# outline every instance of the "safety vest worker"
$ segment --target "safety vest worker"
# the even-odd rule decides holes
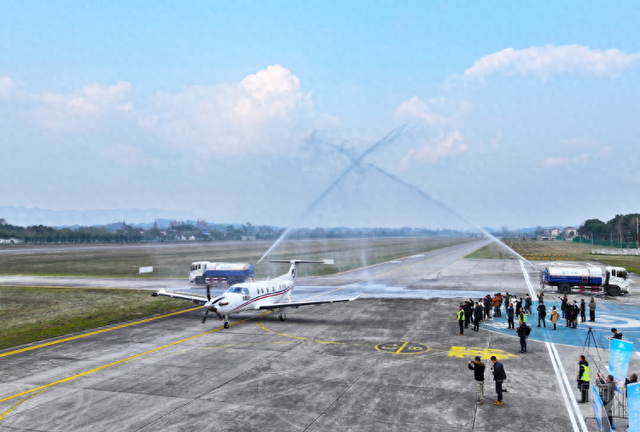
[[[582,360],[579,364],[582,369],[582,373],[580,377],[579,378],[580,381],[583,381],[590,382],[590,378],[589,367],[588,362],[584,361],[582,363]]]

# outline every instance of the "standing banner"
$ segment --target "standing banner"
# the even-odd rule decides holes
[[[627,387],[627,400],[628,404],[629,424],[629,432],[640,432],[640,383],[636,383],[634,384],[629,384]]]
[[[592,388],[592,394],[593,406],[596,419],[598,423],[599,429],[601,431],[603,431],[602,415],[603,411],[603,402],[598,391],[597,386],[593,385]]]
[[[625,341],[617,339],[611,339],[609,366],[609,373],[613,376],[615,381],[624,383],[627,374],[628,368],[633,346],[632,342]]]

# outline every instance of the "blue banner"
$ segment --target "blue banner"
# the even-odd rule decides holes
[[[627,373],[632,350],[634,343],[616,339],[612,339],[610,348],[609,373],[613,376],[615,381],[624,383]]]
[[[628,403],[629,425],[629,432],[640,432],[640,382],[635,384],[629,384],[627,387],[627,399]]]
[[[599,426],[599,430],[601,431],[603,430],[602,419],[603,406],[603,402],[598,391],[597,386],[593,385],[592,388],[592,395],[593,405],[595,416]]]

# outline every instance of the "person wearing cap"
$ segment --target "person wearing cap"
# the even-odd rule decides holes
[[[476,384],[477,397],[476,398],[476,404],[480,405],[484,404],[484,381],[485,365],[481,362],[481,358],[479,356],[475,356],[475,361],[470,361],[468,364],[468,368],[474,371],[474,377]]]

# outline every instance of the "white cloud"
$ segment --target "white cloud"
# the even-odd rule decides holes
[[[465,142],[464,136],[458,131],[448,132],[446,136],[440,138],[434,142],[426,144],[416,149],[410,149],[408,153],[401,159],[400,168],[404,170],[410,163],[419,162],[433,163],[442,158],[454,156],[462,154],[468,151],[469,147]]]
[[[395,117],[403,121],[421,120],[432,126],[444,126],[456,124],[464,114],[468,112],[472,105],[465,101],[461,102],[442,97],[434,98],[424,101],[417,96],[413,96],[408,100],[401,102],[395,112]]]
[[[560,46],[547,45],[517,50],[510,48],[485,56],[478,60],[464,72],[463,77],[481,79],[487,75],[498,72],[504,73],[508,75],[523,75],[534,74],[547,77],[552,74],[567,72],[574,73],[578,72],[592,74],[596,76],[617,76],[631,67],[640,60],[640,53],[627,54],[617,49],[600,50],[578,45],[566,45]]]
[[[99,84],[91,84],[86,86],[79,91],[69,94],[48,93],[38,94],[22,94],[20,102],[25,106],[24,112],[37,124],[51,131],[64,131],[68,132],[83,131],[87,129],[100,129],[106,126],[105,120],[115,115],[128,117],[133,111],[133,105],[131,100],[132,88],[128,82],[119,82],[113,85],[107,86]]]
[[[310,96],[301,92],[299,79],[288,70],[280,65],[273,65],[244,78],[237,84],[228,84],[215,87],[203,86],[188,87],[178,94],[159,94],[156,98],[155,113],[152,121],[146,122],[157,135],[171,144],[181,146],[187,143],[201,155],[232,154],[248,151],[267,152],[277,151],[287,148],[310,132],[319,116],[313,116]]]
[[[45,92],[33,93],[18,89],[10,78],[0,78],[0,101],[10,112],[49,133],[81,136],[85,140],[87,132],[108,148],[114,140],[99,140],[98,134],[118,135],[119,142],[130,139],[129,146],[138,146],[134,140],[146,135],[146,142],[152,141],[172,152],[213,158],[219,155],[238,154],[249,151],[255,153],[271,153],[290,149],[305,138],[315,129],[330,129],[336,125],[336,119],[314,113],[310,95],[302,92],[300,80],[287,69],[279,65],[271,65],[234,83],[215,86],[191,86],[176,94],[157,93],[149,109],[142,110],[134,106],[132,85],[126,82],[119,82],[112,85],[90,84],[77,91],[66,93]],[[123,154],[126,149],[120,148],[114,154]],[[106,151],[105,156],[111,156],[110,150]]]

